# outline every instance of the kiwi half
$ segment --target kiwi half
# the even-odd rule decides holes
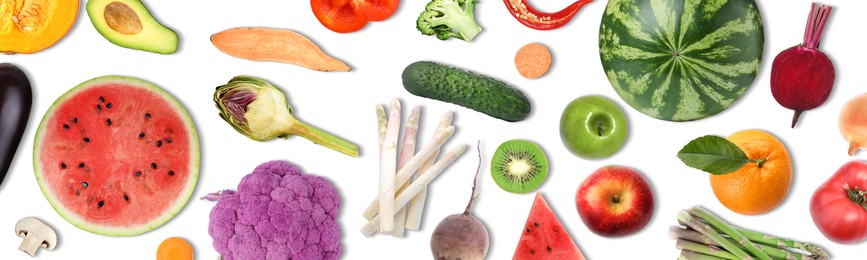
[[[492,159],[491,166],[491,171],[493,179],[503,190],[514,193],[528,193],[538,188],[546,178],[548,173],[548,161],[546,156],[540,147],[532,142],[524,140],[511,140],[501,144],[497,149]]]

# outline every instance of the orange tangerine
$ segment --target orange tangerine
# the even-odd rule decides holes
[[[749,159],[762,161],[759,163],[751,162],[736,171],[722,175],[710,175],[710,182],[714,193],[721,203],[734,212],[745,215],[755,215],[765,213],[777,207],[785,198],[790,188],[793,169],[791,160],[786,148],[782,142],[769,133],[759,130],[743,130],[730,135],[727,139],[742,149]]]

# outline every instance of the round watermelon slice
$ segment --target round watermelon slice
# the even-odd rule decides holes
[[[111,236],[133,236],[149,231],[165,223],[184,207],[195,187],[199,168],[199,148],[198,137],[193,123],[183,106],[169,94],[153,84],[137,78],[117,76],[103,76],[84,82],[61,96],[47,111],[37,130],[34,146],[34,168],[37,181],[45,196],[54,209],[71,224],[89,232]]]

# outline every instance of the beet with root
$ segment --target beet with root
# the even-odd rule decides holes
[[[471,198],[464,212],[460,214],[451,215],[443,219],[437,226],[433,232],[431,239],[431,249],[435,260],[469,260],[484,259],[487,254],[489,246],[489,235],[484,224],[476,218],[472,216],[471,211],[475,197],[477,180],[479,169],[477,171],[472,190]],[[481,163],[481,154],[479,154],[480,163],[479,168]]]
[[[824,103],[829,96],[833,86],[835,78],[834,66],[829,58],[823,53],[817,49],[832,8],[829,6],[813,3],[805,32],[803,43],[785,50],[778,54],[773,61],[770,82],[772,94],[779,104],[795,111],[792,123],[793,129],[803,111],[809,110],[817,107]]]

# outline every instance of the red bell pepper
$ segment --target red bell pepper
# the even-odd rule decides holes
[[[593,1],[591,0],[579,0],[562,10],[555,13],[546,13],[538,11],[531,6],[524,0],[503,0],[510,13],[521,23],[530,28],[540,30],[550,30],[558,28],[564,25],[586,4]]]
[[[332,31],[340,33],[347,33],[357,31],[364,27],[370,21],[381,21],[386,19],[392,15],[396,10],[400,0],[311,0],[312,11],[321,24]]]

